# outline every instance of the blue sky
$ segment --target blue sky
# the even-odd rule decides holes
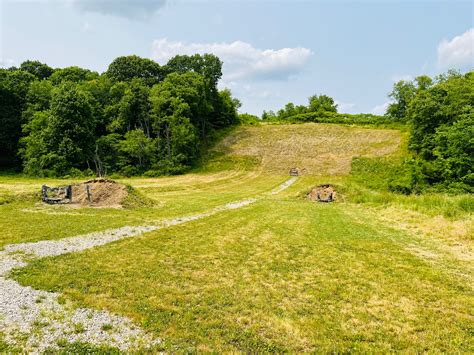
[[[305,104],[308,96],[317,93],[327,94],[335,98],[342,112],[381,112],[388,101],[387,94],[396,80],[412,78],[421,74],[435,75],[451,68],[465,71],[474,69],[474,1],[294,1],[287,0],[261,1],[117,0],[1,0],[0,66],[18,65],[26,59],[37,59],[56,67],[76,65],[103,72],[116,56],[135,54],[165,63],[168,58],[179,53],[214,52],[224,60],[224,76],[220,86],[229,88],[244,103],[241,111],[259,114],[265,109],[279,109],[291,100],[296,104]]]

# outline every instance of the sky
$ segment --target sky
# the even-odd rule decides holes
[[[306,104],[308,97],[314,94],[327,94],[336,100],[340,112],[382,114],[389,102],[388,94],[396,80],[409,80],[423,74],[433,76],[454,68],[464,73],[474,68],[474,1],[382,0],[375,1],[241,0],[0,0],[0,66],[7,67],[20,64],[27,59],[39,60],[55,67],[79,66],[101,72],[105,71],[112,60],[119,56],[134,54],[153,59],[162,65],[175,54],[213,53],[219,56],[224,63],[222,80],[218,86],[229,88],[242,103],[240,111],[260,115],[263,110],[277,110],[287,103]]]

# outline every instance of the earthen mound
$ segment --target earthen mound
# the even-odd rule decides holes
[[[109,207],[121,207],[128,194],[126,186],[111,180],[101,178],[91,180],[78,184],[52,188],[45,185],[42,188],[42,196],[43,202],[50,204],[65,204],[73,206],[86,206]]]
[[[112,180],[104,179],[94,179],[86,182],[75,185],[72,185],[72,198],[71,203],[74,204],[99,206],[116,207],[121,206],[123,201],[128,194],[125,185],[116,182]]]
[[[308,198],[313,201],[322,202],[331,202],[335,200],[336,198],[336,192],[335,187],[329,184],[324,184],[315,187],[311,189],[311,190],[307,195]]]

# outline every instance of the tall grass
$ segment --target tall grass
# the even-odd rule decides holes
[[[394,204],[430,215],[441,215],[448,218],[458,218],[474,212],[474,196],[470,194],[460,194],[438,193],[432,192],[416,194],[405,194],[391,192],[390,189],[394,182],[405,178],[408,173],[402,164],[404,160],[403,156],[394,156],[390,157],[370,158],[358,158],[353,160],[351,174],[347,181],[343,186],[343,193],[348,201],[359,203],[384,204]]]

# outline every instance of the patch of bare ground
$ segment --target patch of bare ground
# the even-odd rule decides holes
[[[297,166],[306,169],[306,175],[341,175],[349,173],[351,168],[351,162],[354,157],[374,157],[387,155],[395,153],[399,149],[402,139],[402,133],[396,130],[382,129],[373,129],[348,126],[312,123],[297,125],[273,125],[241,127],[223,140],[214,148],[216,151],[238,156],[251,156],[259,159],[264,170],[273,173],[287,173],[290,168]]]
[[[96,179],[72,186],[73,196],[73,203],[84,205],[103,206],[107,206],[120,207],[127,194],[126,187],[122,184],[120,184],[112,180],[100,179]],[[90,188],[88,194],[86,187]]]

